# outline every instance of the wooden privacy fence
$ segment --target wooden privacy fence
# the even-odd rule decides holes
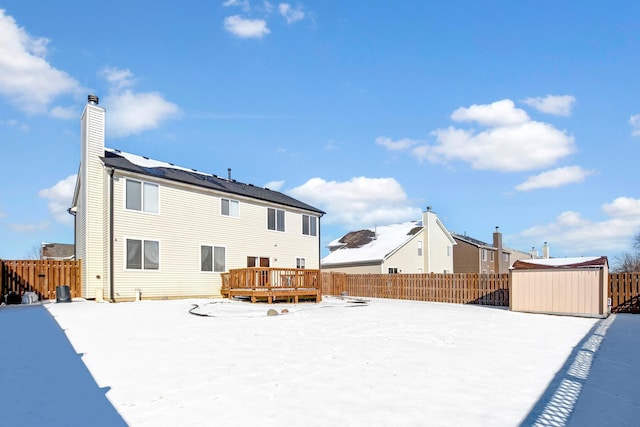
[[[640,313],[640,272],[632,273],[609,273],[609,289],[608,293],[611,300],[611,311],[615,313]]]
[[[81,296],[81,261],[28,260],[0,260],[0,282],[1,296],[13,291],[20,295],[24,292],[36,292],[40,299],[54,299],[56,295],[56,286],[69,285],[71,298]]]
[[[479,274],[475,273],[459,274],[352,274],[329,272],[322,272],[323,294],[336,295],[346,294],[361,297],[402,299],[422,301],[501,306],[509,306],[509,274]]]

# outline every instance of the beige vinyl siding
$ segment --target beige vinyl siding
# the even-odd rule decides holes
[[[104,122],[105,114],[103,109],[92,105],[87,105],[83,113],[82,122],[82,137],[81,170],[83,175],[81,179],[81,198],[84,202],[81,210],[84,214],[83,220],[85,224],[84,247],[81,253],[82,261],[83,296],[90,298],[95,297],[96,291],[101,292],[105,285],[104,276],[104,213],[103,198],[107,196],[104,187],[104,169],[99,157],[104,155]]]
[[[424,230],[421,230],[410,240],[403,246],[386,259],[382,266],[382,273],[387,273],[389,268],[398,268],[398,273],[411,274],[417,274],[423,266],[424,262],[423,258],[425,254],[424,245],[423,246],[422,256],[418,255],[419,242],[423,240],[423,236]]]
[[[323,267],[322,270],[324,272],[335,272],[351,274],[376,274],[387,273],[382,271],[382,263],[378,264],[367,265],[347,266],[331,266]]]
[[[511,299],[511,310],[517,311],[587,316],[601,316],[606,314],[607,306],[606,279],[602,278],[607,275],[602,268],[585,268],[587,269],[545,270],[512,270]]]
[[[433,213],[428,213],[423,216],[423,223],[426,224],[425,236],[424,240],[427,242],[425,246],[425,273],[445,273],[443,272],[453,273],[453,244],[443,229],[444,227]],[[450,252],[447,251],[447,247],[451,247]]]
[[[76,220],[76,230],[75,245],[76,259],[83,260],[81,270],[82,296],[87,297],[87,278],[86,274],[87,270],[84,265],[86,261],[86,202],[86,198],[82,180],[80,186],[77,203]]]
[[[226,248],[227,269],[246,268],[247,256],[269,257],[271,267],[295,268],[296,257],[306,257],[306,268],[317,269],[319,260],[319,241],[317,236],[302,236],[302,212],[278,205],[273,205],[242,197],[208,190],[169,181],[125,173],[117,171],[114,180],[114,269],[116,299],[130,299],[135,297],[135,290],[140,289],[143,297],[184,296],[220,296],[221,278],[219,272],[201,272],[200,255],[201,245],[222,246]],[[126,177],[159,184],[159,214],[125,210],[125,187]],[[125,269],[126,238],[160,241],[160,267],[158,271],[140,270],[134,271]],[[267,230],[267,206],[285,210],[285,232]],[[239,201],[239,218],[221,215],[221,198],[231,198]]]

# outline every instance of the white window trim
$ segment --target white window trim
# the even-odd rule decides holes
[[[304,236],[313,237],[313,238],[317,237],[318,231],[318,217],[312,215],[306,214],[302,214],[302,235]],[[309,230],[308,234],[304,233],[304,229],[305,217],[307,217],[309,222],[308,226]],[[312,219],[315,223],[315,226],[316,234],[311,234],[312,226],[311,228],[311,223]]]
[[[123,208],[125,211],[132,212],[147,214],[152,215],[160,215],[161,209],[161,205],[160,201],[161,197],[161,188],[160,184],[154,182],[142,180],[136,178],[124,177],[123,198]],[[137,182],[141,183],[141,209],[139,210],[131,209],[127,208],[127,181]],[[150,212],[144,210],[144,183],[154,185],[158,188],[158,212]]]
[[[267,207],[266,223],[266,227],[267,231],[281,233],[285,233],[287,228],[286,227],[286,221],[287,211],[283,209],[279,208],[271,207]],[[274,222],[275,229],[270,229],[269,226],[269,210],[272,209],[275,211],[275,224]],[[283,213],[283,219],[284,223],[283,226],[283,230],[278,230],[278,223],[277,219],[278,215],[278,211],[282,211]]]
[[[207,275],[212,274],[217,274],[229,271],[228,266],[228,249],[226,245],[215,244],[209,243],[202,243],[198,246],[199,254],[199,272]],[[202,246],[212,247],[212,271],[203,271],[202,268],[202,249],[201,251]],[[224,248],[225,252],[224,262],[225,270],[223,271],[215,271],[215,248]]]
[[[240,202],[239,200],[225,197],[221,197],[220,200],[220,216],[222,216],[228,218],[236,218],[236,219],[240,217]],[[228,200],[231,206],[231,202],[233,202],[237,203],[238,207],[238,215],[236,216],[223,214],[222,209],[222,201],[224,200]],[[230,209],[231,212],[231,207]]]
[[[156,273],[162,271],[162,256],[161,258],[162,250],[162,244],[160,239],[152,238],[145,238],[129,236],[125,236],[123,244],[123,270],[127,272],[139,272]],[[131,269],[127,268],[127,240],[137,240],[142,242],[142,265],[140,269]],[[144,269],[144,241],[153,241],[158,243],[158,269]]]
[[[300,256],[301,257],[296,257],[295,262],[296,268],[299,269],[306,269],[306,257]],[[303,260],[304,266],[302,267],[298,267],[298,260]]]

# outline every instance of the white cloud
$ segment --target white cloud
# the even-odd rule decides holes
[[[575,151],[574,138],[565,131],[559,130],[550,124],[531,120],[524,111],[515,107],[513,101],[506,99],[489,104],[458,108],[451,115],[451,119],[458,122],[475,122],[489,128],[479,131],[472,129],[464,129],[451,126],[445,129],[438,129],[430,133],[437,141],[433,144],[423,143],[407,138],[395,141],[387,137],[378,137],[375,142],[390,150],[407,151],[419,161],[427,160],[434,163],[447,163],[453,161],[461,161],[470,164],[474,169],[507,172],[527,171],[548,167]]]
[[[413,150],[412,154],[421,161],[426,160],[433,162],[445,162],[457,160],[469,163],[474,169],[510,172],[532,170],[550,166],[560,159],[567,156],[575,151],[574,138],[548,124],[534,121],[529,121],[518,125],[494,127],[478,133],[468,130],[459,129],[451,127],[437,130],[431,133],[436,137],[437,144],[420,146]]]
[[[11,119],[6,121],[0,122],[0,124],[10,127],[16,128],[23,132],[29,132],[30,128],[27,124],[14,119]]]
[[[49,40],[43,37],[38,38],[30,36],[23,27],[19,27],[13,17],[6,15],[4,10],[0,9],[0,65],[0,94],[7,98],[22,111],[31,114],[43,114],[47,113],[49,105],[59,96],[67,94],[77,94],[82,91],[79,83],[66,72],[56,69],[46,60],[47,48]]]
[[[272,181],[268,182],[263,186],[266,188],[276,191],[280,191],[280,190],[283,186],[285,182],[284,180],[280,180],[278,181]]]
[[[328,213],[323,220],[324,223],[339,225],[347,229],[353,229],[395,223],[410,220],[420,219],[421,209],[412,206],[402,186],[393,178],[379,178],[355,177],[346,182],[328,181],[321,178],[313,178],[302,185],[286,192],[294,197],[302,199],[313,205],[320,207]]]
[[[288,24],[290,24],[304,19],[305,14],[302,10],[302,6],[298,6],[296,9],[292,8],[290,4],[286,3],[280,3],[278,7],[279,12],[285,19]]]
[[[50,110],[50,115],[55,118],[62,119],[72,119],[80,117],[80,113],[76,107],[66,107],[56,106]]]
[[[567,166],[544,172],[540,174],[530,177],[524,182],[516,186],[515,189],[519,191],[527,191],[544,188],[555,188],[570,184],[583,182],[586,177],[594,173],[594,171],[585,170],[578,166]]]
[[[49,227],[49,223],[45,221],[33,224],[21,224],[13,223],[9,224],[10,229],[16,232],[21,233],[31,233],[37,231],[46,229]]]
[[[640,199],[635,199],[627,197],[618,197],[611,203],[602,205],[603,211],[608,215],[615,217],[634,219],[640,219]]]
[[[135,92],[130,88],[135,82],[133,75],[128,69],[123,70],[116,68],[105,68],[99,73],[112,85],[109,94],[102,100],[109,111],[109,119],[106,124],[109,135],[116,138],[136,134],[159,127],[164,121],[176,118],[182,113],[177,105],[168,101],[160,94],[156,92]]]
[[[611,218],[599,222],[595,222],[585,218],[578,212],[568,211],[561,214],[551,223],[532,227],[512,236],[506,236],[504,240],[523,242],[542,242],[547,241],[560,254],[567,256],[608,255],[629,250],[631,239],[640,229],[640,200],[626,197],[619,197],[612,202],[603,204],[601,210]]]
[[[457,109],[450,116],[452,120],[460,122],[467,122],[474,121],[486,126],[506,126],[523,124],[529,121],[529,117],[525,111],[520,109],[516,108],[512,100],[508,99],[504,99],[490,104],[480,105],[475,104],[467,108],[463,107]]]
[[[629,123],[632,127],[632,136],[640,136],[640,114],[636,114],[636,115],[631,116],[629,120]]]
[[[395,141],[390,138],[385,136],[380,137],[376,138],[376,144],[383,146],[389,150],[394,151],[402,151],[406,150],[419,143],[418,141],[407,138],[400,139]]]
[[[261,19],[251,19],[243,18],[238,15],[234,15],[225,18],[224,23],[224,29],[240,38],[261,38],[271,32],[267,27],[266,21]]]
[[[48,209],[56,221],[65,224],[72,224],[73,220],[72,216],[67,211],[71,204],[75,188],[76,180],[76,176],[75,174],[59,181],[54,185],[52,187],[40,190],[38,194],[41,198],[49,199]]]
[[[571,115],[571,111],[576,101],[575,96],[565,95],[548,95],[545,97],[531,97],[520,101],[526,104],[533,107],[539,111],[549,114],[567,117]]]
[[[225,7],[239,7],[245,12],[249,12],[251,8],[248,0],[227,0],[221,4]]]
[[[112,91],[119,91],[126,88],[131,87],[135,82],[133,73],[128,69],[121,69],[114,67],[104,67],[99,73],[110,85]]]

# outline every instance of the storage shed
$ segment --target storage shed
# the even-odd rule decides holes
[[[577,257],[573,258],[559,258],[520,260],[515,262],[511,270],[510,310],[514,311],[592,317],[607,317],[609,313],[607,293],[608,281],[608,263],[606,257]]]

